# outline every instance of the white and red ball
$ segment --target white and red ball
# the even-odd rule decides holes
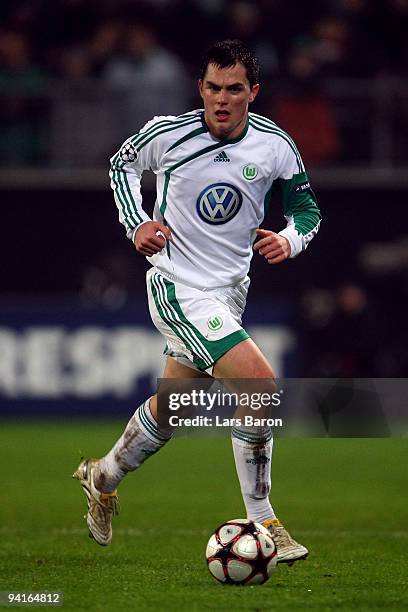
[[[265,583],[269,578],[277,565],[277,553],[275,544],[268,530],[260,524],[247,519],[235,519],[227,522],[218,527],[209,539],[206,550],[208,569],[215,579],[223,583],[248,585]]]

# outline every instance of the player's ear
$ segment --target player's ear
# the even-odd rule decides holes
[[[252,103],[255,99],[259,91],[260,87],[260,85],[259,84],[255,84],[251,89],[251,92],[249,98],[249,103]]]
[[[198,83],[198,87],[201,98],[203,98],[203,83],[202,79],[199,79]]]

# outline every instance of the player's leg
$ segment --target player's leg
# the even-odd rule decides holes
[[[172,429],[167,426],[159,425],[157,417],[157,394],[154,394],[139,407],[129,421],[123,433],[114,446],[95,466],[95,484],[99,490],[110,493],[115,490],[121,481],[128,472],[136,470],[144,461],[163,447],[172,437]],[[167,357],[163,378],[201,378],[207,375],[178,362],[171,357]]]
[[[165,445],[171,437],[172,431],[168,428],[160,427],[156,419],[157,411],[157,395],[153,395],[144,402],[136,411],[129,421],[123,433],[110,451],[100,460],[87,459],[81,462],[73,476],[80,481],[86,495],[88,504],[87,523],[90,535],[101,545],[109,545],[112,539],[112,516],[118,512],[118,500],[116,488],[127,473],[136,469],[147,459]],[[168,357],[163,378],[191,378],[207,376]]]
[[[270,531],[277,547],[278,555],[278,562],[292,563],[297,560],[307,558],[308,550],[294,540],[276,517],[269,499],[271,487],[271,475],[273,440],[271,427],[249,427],[241,426],[232,428],[232,441],[235,463],[248,518],[257,522],[263,523]],[[274,393],[276,389],[274,372],[261,352],[252,340],[245,340],[231,349],[217,361],[214,367],[214,377],[237,379],[232,382],[240,391],[239,379],[256,379],[256,387],[252,391]],[[246,380],[243,387],[251,390],[252,383]]]
[[[275,376],[274,372],[270,365],[260,350],[254,342],[249,338],[237,344],[227,352],[215,363],[213,371],[213,376],[217,378],[246,379],[252,378],[257,379],[269,379],[273,380]]]
[[[236,467],[248,518],[257,522],[263,522],[276,517],[269,500],[269,495],[271,487],[271,465],[273,441],[271,427],[248,427],[242,426],[232,428],[232,443]],[[239,387],[239,379],[244,379],[243,387],[237,391],[251,391],[251,383],[246,379],[255,379],[258,391],[274,393],[275,389],[274,373],[271,367],[259,349],[251,339],[247,339],[234,347],[216,362],[214,369],[214,376],[218,378],[235,379],[232,383]]]

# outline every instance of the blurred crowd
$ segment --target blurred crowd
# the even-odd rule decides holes
[[[258,111],[274,116],[275,120],[292,133],[309,164],[317,165],[341,158],[347,138],[339,133],[337,112],[322,84],[325,78],[406,78],[408,68],[408,0],[313,0],[309,2],[290,0],[148,0],[4,0],[0,5],[0,120],[2,127],[0,142],[0,163],[7,165],[42,162],[48,156],[53,162],[72,164],[69,151],[76,151],[73,163],[96,165],[123,138],[134,132],[154,114],[177,114],[199,104],[193,85],[202,51],[213,41],[225,37],[241,38],[255,51],[261,63],[264,94],[259,100]],[[74,131],[96,135],[103,125],[104,132],[94,149],[84,147],[81,138]],[[321,138],[314,138],[318,129]]]
[[[301,342],[303,372],[305,376],[316,377],[364,378],[377,377],[393,378],[398,377],[405,377],[408,370],[408,353],[402,332],[406,327],[403,316],[402,309],[393,307],[391,301],[378,294],[378,287],[370,291],[365,282],[345,281],[333,289],[314,288],[304,293],[301,301],[302,323]],[[401,298],[407,298],[405,285],[401,285],[399,293]]]
[[[406,74],[408,55],[407,33],[408,19],[408,0],[314,0],[304,3],[293,0],[65,0],[3,0],[0,10],[2,26],[1,37],[2,71],[40,71],[45,74],[71,78],[116,75],[120,67],[130,64],[138,65],[155,59],[158,69],[164,65],[172,71],[187,69],[195,76],[197,69],[197,57],[209,43],[219,38],[234,37],[242,39],[255,50],[262,63],[264,75],[292,73],[298,75],[311,71],[347,76],[372,76],[382,72]]]

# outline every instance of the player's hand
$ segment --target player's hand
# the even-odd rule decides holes
[[[164,248],[166,243],[165,239],[172,240],[171,232],[169,228],[165,226],[161,223],[156,221],[150,221],[143,224],[137,231],[135,235],[134,242],[137,251],[146,256],[151,256],[159,252]]]
[[[269,264],[276,264],[281,262],[290,257],[291,249],[289,241],[284,237],[272,231],[263,229],[257,229],[256,232],[260,238],[254,245],[254,250],[259,252],[260,255],[263,255]]]

